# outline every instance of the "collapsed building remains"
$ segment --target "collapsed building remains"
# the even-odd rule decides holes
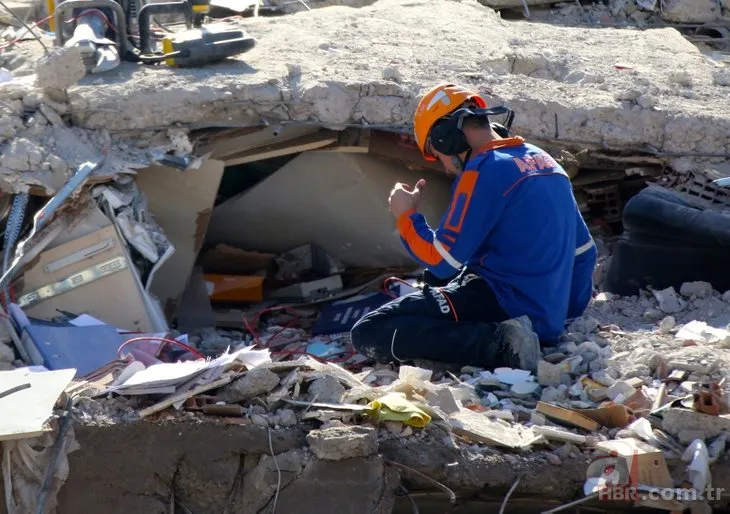
[[[188,68],[123,62],[106,72],[90,73],[79,47],[54,48],[39,7],[30,33],[17,23],[0,34],[0,211],[4,220],[3,319],[5,345],[0,343],[0,408],[26,413],[0,425],[5,486],[0,495],[8,514],[50,509],[60,512],[399,512],[416,504],[522,500],[539,495],[540,508],[594,495],[607,457],[615,468],[636,451],[651,461],[640,485],[663,491],[721,489],[727,481],[726,439],[730,424],[725,389],[729,352],[730,293],[721,270],[730,245],[721,222],[730,201],[719,180],[730,175],[730,69],[719,47],[728,6],[717,2],[636,2],[556,5],[542,0],[315,2],[214,2],[210,5],[257,40],[253,49],[220,63]],[[560,346],[544,353],[536,376],[522,370],[432,369],[416,366],[374,366],[349,346],[347,330],[359,315],[418,286],[418,276],[394,232],[385,201],[392,183],[428,177],[425,214],[434,221],[448,202],[451,180],[437,167],[423,161],[410,135],[412,113],[423,90],[441,81],[461,83],[517,113],[512,130],[551,152],[569,173],[583,213],[600,247],[596,285],[627,293],[598,292],[587,313],[569,327]],[[685,218],[717,230],[688,228],[680,254],[701,263],[685,273],[627,274],[627,248],[655,248],[663,256],[676,223],[655,220],[667,237],[643,241],[640,199],[681,204]],[[725,496],[695,501],[676,496],[642,504],[673,511],[699,505],[726,506]],[[160,30],[175,31],[179,20],[158,18]],[[648,30],[618,28],[623,22],[653,27]]]

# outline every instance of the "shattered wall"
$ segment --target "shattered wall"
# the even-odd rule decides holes
[[[60,493],[58,514],[85,512],[167,514],[173,501],[197,514],[271,512],[279,478],[269,447],[269,432],[262,427],[225,425],[221,423],[155,423],[138,422],[108,426],[79,425],[75,433],[81,449],[69,455],[71,473]],[[347,445],[338,444],[343,458],[339,460],[320,460],[305,440],[304,432],[297,429],[271,430],[271,444],[282,476],[276,512],[390,513],[393,503],[395,490],[402,479],[413,490],[433,490],[433,484],[388,465],[388,461],[402,463],[443,483],[456,491],[486,491],[496,496],[503,495],[519,474],[525,476],[515,494],[543,495],[544,499],[569,500],[582,483],[586,461],[583,457],[566,462],[559,477],[555,477],[548,483],[540,478],[554,467],[539,454],[524,457],[460,448],[446,442],[445,434],[436,429],[422,436],[405,438],[381,437],[375,453],[347,454]],[[350,444],[349,451],[359,450]]]

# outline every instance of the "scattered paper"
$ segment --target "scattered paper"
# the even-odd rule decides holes
[[[723,346],[730,345],[730,331],[709,326],[706,322],[694,320],[683,326],[677,333],[675,337],[679,340],[692,340],[712,344],[719,343]]]
[[[107,391],[127,395],[151,394],[158,389],[157,393],[166,394],[177,392],[187,388],[215,381],[228,369],[235,364],[241,364],[252,369],[262,364],[271,362],[269,350],[254,350],[252,345],[231,353],[226,352],[218,358],[211,360],[202,360],[155,364],[135,372],[125,381],[110,387]]]

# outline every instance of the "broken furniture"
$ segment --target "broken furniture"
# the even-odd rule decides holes
[[[126,330],[145,332],[163,332],[167,330],[167,325],[155,300],[146,292],[128,251],[126,242],[112,222],[95,206],[91,206],[89,212],[76,227],[61,234],[43,251],[37,261],[27,269],[17,288],[19,295],[18,304],[28,316],[48,320],[57,316],[59,310],[78,314],[87,313],[110,324]]]

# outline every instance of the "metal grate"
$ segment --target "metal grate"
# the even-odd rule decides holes
[[[701,172],[690,171],[682,176],[675,173],[667,173],[658,180],[655,184],[664,188],[686,194],[687,199],[701,208],[719,208],[722,210],[730,209],[730,190],[712,184],[712,180],[718,177],[709,177]]]
[[[621,221],[622,211],[622,202],[619,187],[618,185],[609,185],[605,186],[598,186],[584,187],[583,190],[587,197],[587,203],[590,207],[593,217],[600,217],[605,223],[611,223]]]

